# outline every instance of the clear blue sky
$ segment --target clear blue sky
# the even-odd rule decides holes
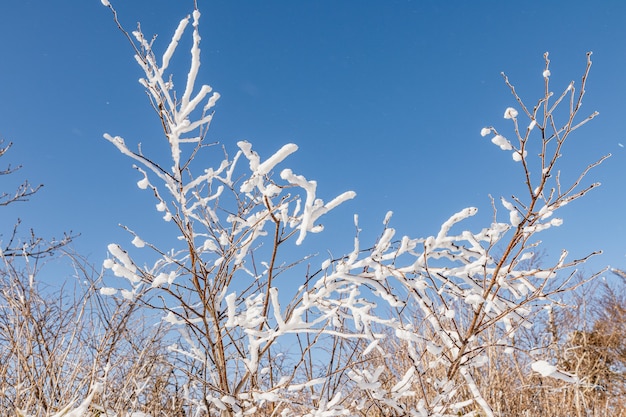
[[[221,94],[209,138],[222,142],[234,153],[236,140],[247,139],[265,157],[287,142],[297,143],[301,149],[284,164],[319,182],[320,195],[326,199],[346,190],[355,190],[359,197],[334,212],[317,246],[351,246],[353,213],[360,213],[362,226],[372,236],[379,231],[386,210],[395,211],[393,225],[402,233],[416,237],[436,233],[442,221],[465,206],[478,206],[485,226],[491,217],[489,193],[497,197],[519,191],[519,165],[478,133],[483,126],[492,124],[510,134],[502,115],[505,108],[515,104],[499,73],[504,70],[523,96],[533,104],[542,92],[543,52],[550,51],[553,88],[560,90],[583,73],[586,51],[593,51],[593,67],[584,108],[588,114],[597,109],[601,116],[576,134],[565,151],[562,169],[580,169],[604,154],[613,152],[613,157],[589,175],[604,185],[561,213],[565,225],[542,235],[547,250],[556,253],[567,247],[575,258],[597,248],[606,252],[594,265],[609,264],[626,269],[626,182],[624,115],[626,96],[626,1],[547,1],[511,2],[493,1],[201,1],[202,79]],[[0,2],[0,137],[14,142],[14,149],[0,162],[25,165],[11,181],[3,177],[3,191],[23,177],[46,186],[31,202],[3,209],[0,225],[5,237],[17,216],[44,237],[57,236],[70,229],[83,235],[73,243],[76,250],[100,266],[110,242],[128,243],[130,238],[116,226],[119,222],[141,231],[160,218],[148,193],[138,191],[132,163],[101,137],[106,132],[124,137],[128,143],[142,142],[147,152],[163,152],[159,124],[137,79],[142,75],[134,61],[130,47],[99,0],[61,1],[21,1]],[[179,20],[192,10],[192,0],[112,0],[124,25],[131,31],[139,20],[146,35],[160,34],[157,44],[164,49]]]

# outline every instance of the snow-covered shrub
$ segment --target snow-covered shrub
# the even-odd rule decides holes
[[[536,234],[563,223],[554,213],[598,185],[581,186],[581,180],[599,161],[588,166],[572,184],[562,184],[556,168],[569,135],[596,115],[577,120],[591,63],[590,54],[578,93],[571,82],[555,100],[550,89],[549,59],[546,53],[544,71],[545,95],[530,109],[505,77],[517,103],[503,112],[507,125],[513,128],[509,139],[492,125],[479,132],[511,156],[526,180],[526,194],[492,202],[493,221],[480,230],[463,230],[463,222],[479,211],[471,206],[450,216],[436,235],[423,237],[399,236],[391,224],[391,211],[383,221],[384,231],[373,244],[355,236],[352,252],[335,259],[289,259],[290,247],[302,244],[309,234],[323,232],[323,215],[355,196],[350,190],[327,202],[317,197],[317,183],[286,167],[297,146],[288,143],[264,159],[244,140],[221,151],[204,143],[219,95],[206,85],[195,87],[200,65],[199,9],[181,21],[163,55],[158,57],[140,29],[131,33],[137,61],[146,75],[139,81],[146,89],[160,120],[171,160],[163,166],[139,150],[132,150],[120,136],[104,135],[122,153],[135,161],[139,188],[153,193],[156,209],[163,214],[163,235],[173,237],[169,243],[152,242],[131,230],[133,250],[112,242],[104,267],[121,279],[102,289],[102,294],[116,294],[140,306],[161,312],[171,341],[166,356],[189,415],[233,416],[261,415],[337,416],[342,415],[494,415],[477,382],[476,372],[489,362],[488,349],[513,349],[512,340],[518,328],[531,326],[537,310],[552,302],[551,295],[571,289],[573,269],[589,257],[569,261],[565,250],[553,265],[539,267],[530,262],[537,250]],[[189,25],[192,33],[191,62],[182,93],[177,95],[168,66]],[[556,120],[555,111],[562,102],[570,105],[564,121]],[[533,369],[541,371],[551,366],[538,358]],[[280,276],[289,276],[290,285],[282,284]],[[135,260],[153,258],[149,265]],[[298,268],[305,261],[311,268]],[[561,375],[555,370],[545,376]]]

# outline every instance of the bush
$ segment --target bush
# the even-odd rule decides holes
[[[157,210],[163,214],[159,242],[152,242],[130,228],[133,250],[112,242],[104,265],[117,279],[92,278],[83,300],[93,300],[82,309],[95,315],[97,326],[78,328],[81,343],[73,365],[89,372],[76,377],[77,385],[63,385],[76,395],[63,394],[51,407],[40,404],[53,393],[35,394],[32,401],[11,403],[21,414],[167,416],[298,415],[302,416],[509,415],[520,405],[533,413],[532,397],[543,393],[535,387],[546,377],[580,386],[590,382],[571,373],[567,361],[553,365],[535,354],[542,345],[528,336],[541,313],[555,306],[554,296],[570,292],[597,275],[578,281],[574,269],[596,253],[571,261],[565,252],[548,267],[536,262],[539,244],[534,235],[563,223],[555,213],[599,184],[582,185],[584,176],[605,158],[586,166],[567,184],[559,173],[559,162],[571,134],[598,114],[578,118],[591,63],[590,54],[577,92],[573,81],[555,98],[550,88],[550,62],[546,52],[543,71],[544,93],[532,107],[522,100],[511,82],[503,76],[516,104],[503,112],[513,139],[506,139],[503,128],[490,126],[479,132],[511,156],[524,179],[524,194],[492,201],[493,221],[480,230],[463,230],[464,221],[478,213],[472,206],[452,215],[433,237],[399,236],[391,224],[392,212],[385,217],[381,234],[373,243],[361,242],[358,216],[354,217],[355,234],[353,251],[343,256],[319,260],[307,255],[293,258],[295,251],[311,233],[322,233],[322,217],[356,195],[348,190],[326,203],[317,196],[317,183],[283,166],[298,146],[288,143],[264,159],[245,141],[222,148],[207,143],[206,137],[219,96],[210,86],[195,86],[200,66],[199,9],[181,21],[164,54],[159,58],[139,28],[130,34],[123,29],[111,4],[103,0],[135,50],[136,60],[146,75],[141,79],[163,128],[162,144],[172,159],[164,165],[128,146],[122,137],[105,134],[105,138],[132,161],[139,174],[138,187],[151,193]],[[182,93],[177,93],[168,67],[189,25],[192,33],[191,62]],[[517,395],[525,399],[515,402],[506,389],[519,382],[527,384]],[[63,320],[75,306],[48,315]],[[40,353],[38,364],[45,364],[48,357]],[[136,325],[143,329],[137,334],[129,330]],[[85,315],[75,318],[85,327]],[[74,398],[84,398],[77,407]]]

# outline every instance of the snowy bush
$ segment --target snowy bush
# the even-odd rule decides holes
[[[129,34],[144,76],[141,80],[160,119],[171,159],[166,166],[127,146],[123,138],[105,133],[105,138],[123,154],[133,159],[139,176],[138,187],[153,194],[156,209],[163,214],[163,235],[173,237],[166,246],[148,240],[128,228],[134,248],[111,242],[104,267],[122,280],[112,280],[100,293],[125,299],[148,311],[159,311],[168,346],[162,356],[173,368],[168,384],[176,387],[176,406],[181,415],[204,416],[286,415],[309,416],[378,415],[444,416],[449,415],[495,415],[482,390],[480,370],[489,364],[489,349],[512,351],[517,330],[531,326],[538,311],[554,302],[552,296],[579,285],[571,280],[577,266],[589,257],[570,261],[565,250],[554,264],[539,267],[533,260],[539,244],[534,235],[563,224],[556,212],[598,185],[581,186],[581,180],[599,161],[584,168],[573,183],[563,184],[556,168],[570,134],[597,115],[577,119],[591,63],[590,54],[577,92],[573,82],[553,99],[547,53],[543,73],[545,92],[534,106],[528,107],[505,76],[516,103],[505,110],[503,127],[487,126],[480,133],[509,154],[524,175],[526,194],[492,201],[493,221],[480,230],[464,230],[464,222],[479,211],[472,206],[451,215],[436,235],[423,237],[400,236],[391,225],[391,211],[383,221],[383,231],[375,242],[362,242],[357,232],[351,252],[338,258],[290,260],[291,247],[301,245],[309,234],[323,232],[323,216],[356,195],[349,190],[326,202],[317,197],[317,183],[288,168],[289,156],[299,148],[288,143],[268,157],[261,157],[247,141],[225,146],[223,152],[205,141],[219,95],[206,85],[195,87],[200,65],[199,9],[180,22],[164,54],[158,57],[140,29]],[[177,95],[168,65],[190,25],[192,39],[191,62],[182,93]],[[537,357],[532,369],[547,377],[567,376],[574,384],[579,380]],[[107,397],[114,394],[104,385],[96,409],[108,412]],[[563,120],[557,120],[555,112],[560,105],[569,106]],[[284,285],[284,275],[297,285]],[[356,216],[353,221],[357,231],[361,227]],[[135,259],[152,259],[148,265]],[[202,161],[217,161],[207,167]],[[173,395],[169,388],[162,395]]]

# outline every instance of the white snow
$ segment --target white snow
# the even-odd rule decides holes
[[[522,219],[518,211],[513,204],[509,202],[503,197],[502,196],[501,201],[503,205],[510,213],[510,222],[513,227],[517,227],[522,221]]]
[[[107,247],[108,251],[124,265],[124,267],[134,272],[138,269],[136,267],[130,258],[127,252],[122,249],[119,245],[115,244],[109,244]]]
[[[132,301],[134,298],[134,293],[131,291],[126,290],[122,289],[121,292],[122,296],[124,299]]]
[[[145,242],[137,236],[135,236],[131,243],[136,247],[139,248],[141,248],[145,246]]]
[[[546,205],[542,207],[538,213],[538,214],[542,220],[544,220],[548,218],[553,215],[553,210],[547,205]]]
[[[497,135],[490,141],[500,147],[500,149],[505,150],[509,150],[513,149],[511,144],[510,143],[507,139],[500,135]]]
[[[265,175],[269,173],[277,164],[281,162],[287,157],[298,150],[298,146],[294,144],[286,144],[278,151],[264,162],[258,166],[257,173],[260,175]]]
[[[410,382],[415,372],[415,368],[416,367],[412,366],[407,371],[401,380],[392,387],[390,391],[400,393],[407,391],[410,387],[411,389],[411,384]]]
[[[510,222],[513,227],[517,227],[522,222],[522,218],[521,217],[517,211],[511,211],[510,214]]]
[[[357,194],[352,191],[345,192],[335,198],[326,204],[320,199],[316,197],[317,182],[313,180],[309,182],[304,176],[294,174],[291,169],[285,169],[280,172],[280,177],[291,184],[300,187],[306,191],[306,196],[303,213],[299,217],[300,223],[298,227],[300,231],[299,237],[296,241],[296,245],[300,245],[308,232],[316,233],[322,231],[324,227],[315,224],[317,219],[344,202],[354,198]]]
[[[146,189],[149,185],[149,181],[146,176],[143,179],[137,182],[137,186],[141,189]]]
[[[544,377],[549,377],[561,380],[565,382],[572,383],[576,383],[580,380],[576,376],[559,370],[556,366],[550,364],[544,360],[540,360],[535,362],[531,365],[532,370],[540,374]]]
[[[468,304],[473,306],[474,308],[478,308],[478,307],[484,300],[480,294],[473,293],[469,293],[465,298],[465,302]]]
[[[206,111],[210,109],[215,106],[215,104],[218,100],[220,98],[220,94],[216,92],[213,92],[212,96],[209,99],[203,110]]]
[[[548,78],[551,74],[551,72],[547,69],[545,70],[544,70],[542,74],[544,78]]]
[[[516,118],[518,114],[517,110],[511,107],[509,107],[505,110],[504,117],[506,119],[512,119]]]
[[[303,389],[311,386],[318,385],[326,383],[326,378],[316,378],[318,379],[313,379],[305,383],[299,384],[294,384],[289,386],[288,390],[291,391],[299,391]]]
[[[435,345],[434,343],[430,342],[428,342],[426,348],[428,352],[435,356],[436,356],[440,355],[443,350],[443,347],[441,346]]]
[[[551,220],[550,223],[553,226],[558,226],[562,225],[563,221],[561,218],[555,218]]]
[[[163,284],[169,281],[169,275],[165,273],[159,273],[154,279],[151,286],[154,288],[158,288],[159,287]]]
[[[480,133],[482,137],[484,137],[488,135],[491,131],[491,129],[486,127],[485,127],[483,128],[482,128]]]
[[[117,293],[117,289],[108,287],[104,287],[100,289],[100,294],[107,296],[113,295]]]
[[[181,20],[167,49],[162,58],[161,73],[167,68],[170,60],[187,25],[189,21],[189,17]]]
[[[554,271],[548,270],[542,270],[544,271],[539,271],[534,274],[536,278],[545,279],[547,279],[552,278],[556,276],[556,274]]]
[[[520,153],[521,152],[517,150],[512,153],[512,157],[514,161],[518,162],[522,161],[522,154]],[[525,149],[523,152],[523,156],[524,158],[527,156],[527,152]]]

